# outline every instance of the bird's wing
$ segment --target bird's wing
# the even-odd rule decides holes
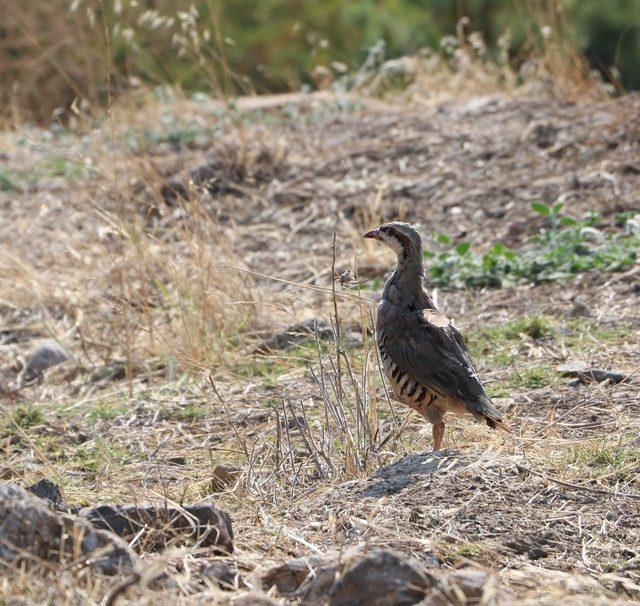
[[[479,414],[496,421],[501,420],[501,415],[492,405],[477,375],[473,361],[462,335],[446,316],[434,310],[427,310],[408,312],[397,317],[394,322],[396,330],[385,330],[386,340],[385,346],[392,360],[405,372],[420,383],[445,396],[451,396],[460,400],[470,412]]]

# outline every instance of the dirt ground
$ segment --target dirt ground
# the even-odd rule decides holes
[[[188,503],[214,500],[233,517],[236,551],[228,558],[240,571],[231,592],[201,580],[197,563],[221,560],[205,550],[175,544],[160,553],[140,553],[144,579],[127,590],[118,603],[224,603],[260,585],[260,574],[272,564],[307,555],[337,562],[352,546],[389,547],[440,573],[466,567],[484,570],[519,604],[627,604],[640,600],[640,267],[614,273],[585,272],[573,279],[492,289],[435,290],[438,305],[467,334],[483,381],[515,433],[496,433],[465,418],[451,418],[441,454],[433,454],[428,424],[387,397],[378,369],[370,329],[380,282],[393,266],[393,254],[358,236],[366,230],[396,218],[420,224],[426,237],[440,233],[483,250],[498,242],[520,251],[544,225],[530,203],[562,201],[572,217],[596,210],[604,226],[614,223],[616,214],[640,210],[640,97],[633,94],[599,103],[569,104],[552,99],[502,94],[429,106],[393,107],[354,98],[322,95],[264,108],[171,98],[122,103],[102,125],[80,120],[74,129],[28,129],[0,134],[3,167],[0,197],[0,312],[1,478],[24,486],[45,477],[59,483],[69,505],[146,501]],[[20,593],[36,603],[100,603],[114,581],[64,574],[56,581],[15,569],[0,582],[0,601]],[[29,381],[23,371],[29,353],[45,338],[56,338],[71,358]],[[577,380],[561,376],[557,368],[575,361],[626,375],[622,382]],[[238,481],[221,492],[212,488],[212,472],[219,463],[239,468]],[[304,333],[294,345],[282,331],[298,323],[318,320],[318,337]],[[188,172],[209,163],[206,191],[187,178]],[[302,602],[272,590],[270,596],[284,604]],[[174,194],[180,185],[191,192],[188,201]]]

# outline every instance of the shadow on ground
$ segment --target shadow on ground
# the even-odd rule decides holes
[[[432,475],[443,470],[448,471],[462,465],[461,456],[459,451],[447,449],[440,451],[411,454],[388,466],[378,469],[367,481],[367,486],[362,492],[363,496],[375,498],[396,494],[400,492],[415,481],[415,476],[422,475]]]

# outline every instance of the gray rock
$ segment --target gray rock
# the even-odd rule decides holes
[[[524,131],[521,136],[521,140],[524,142],[530,142],[540,148],[549,148],[556,142],[560,129],[555,125],[549,122],[543,121],[539,121],[535,122],[532,122]]]
[[[29,381],[34,379],[41,375],[45,370],[71,359],[67,351],[54,339],[47,339],[28,355],[23,375],[23,380]]]
[[[47,479],[43,479],[25,489],[28,491],[46,501],[52,509],[57,511],[68,512],[69,508],[60,490],[60,487],[56,484]]]
[[[436,584],[436,578],[425,570],[420,564],[390,550],[381,549],[374,551],[363,557],[357,556],[345,566],[331,588],[329,599],[329,606],[409,606],[419,603]]]
[[[145,533],[140,542],[146,550],[155,550],[163,548],[174,539],[197,541],[202,547],[211,546],[222,555],[234,552],[232,523],[228,512],[211,504],[187,505],[180,508],[151,505],[103,505],[81,509],[77,514],[97,528],[106,529],[131,541],[143,528]]]
[[[530,560],[535,560],[542,559],[548,557],[548,552],[541,548],[537,547],[533,547],[526,552]]]
[[[571,377],[576,378],[578,383],[601,382],[609,380],[614,383],[619,383],[623,381],[627,378],[627,374],[618,372],[605,370],[591,367],[587,364],[581,361],[573,361],[558,367],[557,369],[561,376],[566,377]]]
[[[105,574],[115,574],[119,572],[131,572],[135,569],[134,559],[125,542],[108,532],[96,529],[84,520],[78,519],[73,516],[52,511],[45,501],[16,485],[0,481],[0,561],[28,565],[43,560],[52,564],[86,566]]]
[[[316,571],[329,566],[323,558],[313,557],[311,558],[298,558],[290,560],[272,567],[265,571],[261,576],[262,588],[266,591],[275,586],[281,595],[287,595],[292,594],[297,591],[307,581],[316,578]],[[327,590],[331,587],[337,566],[333,565],[328,567],[334,572],[331,575],[331,581],[326,588]],[[310,583],[305,584],[310,587]]]
[[[337,566],[332,564],[322,564],[315,567],[300,586],[294,595],[300,598],[305,606],[313,606],[326,603],[326,599],[335,581],[337,570]]]
[[[225,560],[218,560],[206,564],[202,570],[201,575],[214,582],[223,590],[234,591],[238,590],[240,575],[236,563]]]
[[[211,490],[215,492],[221,492],[226,490],[233,486],[237,481],[240,475],[241,471],[239,468],[225,464],[220,464],[215,467],[212,474],[211,485]]]

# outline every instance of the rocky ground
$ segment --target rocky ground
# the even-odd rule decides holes
[[[0,528],[7,569],[0,583],[0,599],[6,603],[355,604],[627,604],[640,600],[639,269],[637,262],[540,282],[503,280],[499,288],[452,285],[433,289],[439,305],[467,334],[483,380],[515,433],[495,433],[464,418],[450,420],[442,453],[432,454],[430,428],[385,393],[370,333],[380,281],[394,263],[391,254],[358,235],[392,218],[421,223],[428,248],[439,251],[467,241],[480,254],[499,243],[514,251],[535,251],[549,224],[530,204],[563,202],[562,216],[577,218],[596,212],[589,238],[622,231],[640,207],[640,98],[631,95],[598,103],[569,104],[545,97],[495,95],[428,106],[399,107],[324,94],[263,102],[247,99],[227,108],[206,99],[146,98],[120,102],[102,124],[80,117],[74,126],[3,132],[0,177],[0,367],[1,421],[0,509],[14,516]],[[44,479],[60,487],[45,503],[20,490]],[[50,531],[34,538],[30,515]],[[108,558],[89,554],[112,539]],[[82,538],[60,544],[60,535]]]

